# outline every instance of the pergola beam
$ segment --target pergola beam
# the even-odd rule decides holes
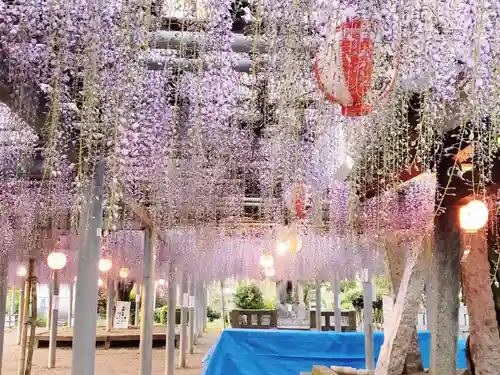
[[[201,70],[208,70],[208,64],[201,59],[174,58],[167,62],[163,62],[155,61],[151,60],[147,62],[148,69],[154,71],[158,71],[166,69],[171,68],[181,71],[186,71],[195,72]],[[254,61],[247,59],[242,59],[233,66],[233,70],[240,73],[250,73],[260,69],[262,66],[262,64],[254,63]]]
[[[190,51],[203,51],[209,39],[205,33],[193,32],[158,31],[151,34],[151,44],[152,48],[161,49],[180,49]],[[235,53],[245,53],[252,54],[257,53],[262,54],[269,53],[273,51],[265,41],[255,35],[253,37],[232,33],[231,51]],[[295,50],[303,50],[306,45],[310,52],[312,58],[319,47],[317,39],[310,37],[305,40],[301,40],[299,43],[291,43],[287,44],[287,48],[291,48]],[[275,52],[279,52],[278,47]]]
[[[171,31],[159,31],[152,34],[151,39],[151,47],[158,49],[173,49],[196,50],[203,50],[205,45],[208,40],[207,36],[203,33],[185,32],[180,33]],[[232,34],[231,50],[236,53],[267,53],[268,47],[266,43],[253,38],[237,34]]]
[[[208,20],[191,17],[162,17],[160,24],[160,29],[164,30],[173,31],[187,31],[195,29],[198,30],[205,30],[208,26]],[[246,21],[242,19],[237,19],[233,21],[231,31],[236,34],[244,34],[250,31],[254,31],[255,27],[255,21]]]

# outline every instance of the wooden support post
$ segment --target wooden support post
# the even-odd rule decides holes
[[[114,286],[114,282],[110,275],[108,273],[107,277],[106,292],[106,331],[109,332],[111,331],[113,327],[114,309],[114,293],[115,295]]]
[[[74,328],[71,371],[72,375],[93,375],[95,371],[96,315],[96,303],[98,295],[98,284],[99,270],[98,265],[101,252],[101,239],[103,219],[103,201],[105,162],[102,158],[96,164],[93,186],[88,192],[80,220],[79,235],[81,242],[77,255],[77,281],[75,295],[75,307]]]
[[[168,289],[168,295],[167,326],[167,340],[165,362],[165,375],[174,375],[175,367],[175,328],[176,312],[177,290],[176,273],[172,263],[171,263],[169,268]]]
[[[25,320],[24,317],[24,309],[25,291],[25,287],[21,286],[20,291],[20,296],[19,305],[17,333],[16,342],[17,345],[20,345],[21,343],[22,334]]]
[[[33,269],[31,285],[31,309],[30,330],[30,334],[29,338],[26,358],[26,362],[25,371],[24,375],[30,375],[31,373],[33,358],[35,339],[36,333],[37,311],[37,278],[35,274],[34,259],[30,259],[30,267]]]
[[[365,337],[365,354],[366,368],[370,370],[374,370],[374,352],[373,329],[373,307],[372,303],[373,297],[372,272],[371,265],[367,265],[367,268],[364,269],[363,292],[363,298],[364,302],[363,309],[363,330]]]
[[[321,332],[322,330],[322,305],[321,284],[321,280],[316,279],[315,282],[315,290],[316,306],[315,308],[316,312],[315,316],[316,324],[316,330]]]
[[[29,262],[25,284],[25,295],[23,309],[23,318],[24,318],[22,331],[21,336],[21,341],[19,362],[18,369],[18,375],[24,375],[26,366],[26,351],[28,339],[28,330],[30,322],[29,312],[31,291],[32,291],[32,278],[34,274],[34,261],[30,260]]]
[[[0,262],[0,315],[5,317],[6,311],[7,296],[8,292],[7,281],[8,265],[6,259],[2,259]],[[0,333],[0,375],[1,373],[3,358],[4,341],[5,323],[5,319],[1,322]],[[15,297],[15,288],[12,288],[13,293]]]
[[[184,272],[180,272],[179,279],[180,290],[181,310],[181,322],[180,333],[179,356],[179,367],[182,368],[186,367],[187,340],[187,324],[189,309],[188,305],[189,295],[187,285],[187,276]]]
[[[139,326],[140,322],[140,305],[141,299],[142,287],[140,283],[136,283],[136,287],[135,304],[135,315],[134,324],[137,328]]]
[[[489,375],[498,372],[498,365],[500,362],[500,339],[493,300],[493,296],[490,284],[490,265],[488,259],[488,252],[486,232],[482,230],[475,233],[465,233],[463,237],[465,250],[461,261],[462,269],[462,281],[465,300],[473,302],[467,305],[469,315],[470,339],[471,350],[474,362],[476,375]]]
[[[335,331],[338,332],[342,332],[342,318],[341,305],[340,284],[340,280],[338,274],[336,272],[335,277],[333,284],[332,290],[334,294],[334,309],[335,313],[334,317],[335,325]]]
[[[189,321],[188,344],[188,354],[194,354],[195,327],[196,321],[195,300],[194,302],[195,297],[196,289],[195,285],[196,283],[192,275],[189,281]]]
[[[69,289],[69,302],[68,321],[68,327],[72,327],[73,323],[73,319],[74,291],[74,284],[72,283],[68,285]]]
[[[142,298],[141,315],[141,323],[140,350],[139,354],[140,360],[140,375],[151,375],[152,371],[152,357],[153,335],[153,306],[154,294],[156,290],[155,283],[155,275],[154,275],[156,259],[155,250],[156,235],[152,227],[145,230],[144,253],[143,261],[144,265],[143,278],[143,284],[144,290]]]
[[[51,304],[52,311],[50,315],[51,319],[50,325],[51,329],[49,341],[49,347],[48,368],[56,368],[56,359],[57,337],[57,329],[59,305],[59,288],[58,271],[54,269],[53,273],[52,288],[52,298],[53,300]]]

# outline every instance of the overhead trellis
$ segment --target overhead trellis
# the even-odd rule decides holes
[[[487,186],[498,148],[498,71],[500,44],[498,33],[498,4],[488,2],[404,0],[377,1],[269,0],[261,2],[201,1],[194,7],[165,5],[161,11],[157,3],[146,1],[0,1],[0,98],[17,117],[1,113],[9,145],[0,149],[2,172],[9,170],[19,179],[27,178],[16,171],[37,146],[42,163],[37,186],[55,202],[62,193],[65,203],[44,210],[35,204],[23,208],[36,220],[28,225],[7,220],[14,206],[2,205],[3,231],[43,229],[42,223],[57,221],[61,211],[70,217],[65,231],[76,230],[80,207],[97,159],[106,157],[105,236],[113,236],[123,218],[122,202],[126,196],[145,208],[158,230],[173,236],[178,227],[198,232],[202,227],[221,237],[220,248],[232,249],[214,227],[230,227],[236,240],[250,224],[258,224],[291,225],[290,208],[284,201],[297,184],[307,185],[313,203],[306,219],[300,223],[304,241],[311,240],[310,254],[325,259],[339,245],[373,248],[389,223],[403,219],[395,198],[381,198],[358,204],[371,191],[395,191],[402,171],[418,166],[420,171],[434,173],[437,160],[447,155],[446,149],[435,152],[447,131],[458,127],[456,142],[466,141],[474,146],[474,160],[479,166],[478,186]],[[374,86],[383,85],[394,73],[395,60],[399,69],[397,89],[370,114],[357,118],[343,118],[337,106],[325,100],[317,88],[313,70],[313,58],[337,24],[355,16],[372,20],[374,45],[373,70]],[[431,190],[406,200],[411,209],[405,225],[413,229],[408,238],[419,236],[430,221],[434,198]],[[351,157],[355,164],[348,181],[338,180],[338,170]],[[249,272],[233,266],[207,272],[211,277]],[[189,259],[197,247],[182,241],[177,249]],[[302,268],[293,264],[280,270],[282,276]],[[235,263],[244,246],[243,242],[233,253]],[[413,108],[415,93],[419,93],[418,108]],[[56,195],[54,186],[65,186]],[[23,185],[27,195],[32,185]],[[319,226],[323,232],[312,235]]]

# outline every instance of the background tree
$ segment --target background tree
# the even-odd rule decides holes
[[[263,294],[259,288],[254,284],[240,284],[237,288],[236,292],[234,295],[233,301],[236,307],[240,309],[265,309],[265,304]]]

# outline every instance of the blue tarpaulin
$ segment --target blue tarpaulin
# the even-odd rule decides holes
[[[348,332],[344,333],[330,332],[273,330],[226,329],[221,335],[217,343],[206,357],[204,375],[297,375],[301,372],[310,372],[313,365],[327,365],[348,366],[360,369],[365,368],[364,334],[360,332]],[[430,345],[430,332],[419,332],[419,341],[424,367],[429,367]],[[466,368],[465,351],[465,340],[458,340],[458,368]],[[383,341],[383,333],[377,331],[374,335],[375,360],[377,360]]]

